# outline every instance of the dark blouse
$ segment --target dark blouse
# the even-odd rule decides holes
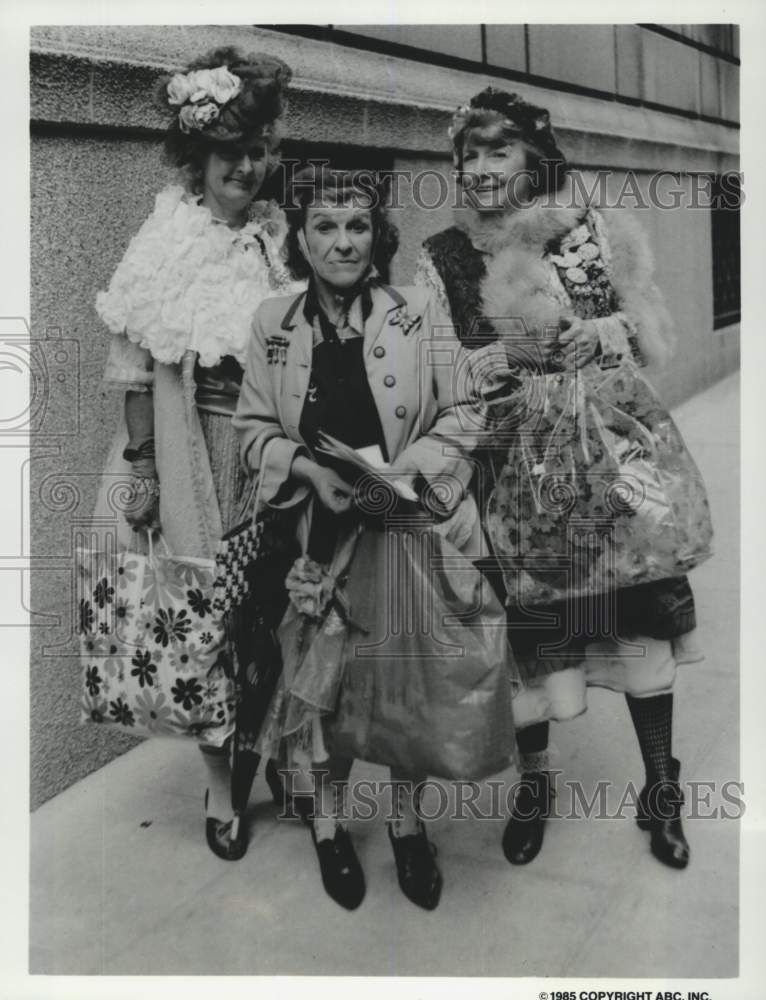
[[[309,385],[300,420],[300,435],[311,449],[317,462],[325,465],[323,453],[315,451],[320,430],[354,448],[378,445],[384,457],[388,461],[383,429],[368,379],[364,359],[364,336],[358,332],[352,335],[347,328],[341,337],[337,328],[326,316],[310,290],[304,308],[306,316],[320,336],[315,336]],[[308,550],[309,556],[321,563],[328,563],[332,557],[339,521],[318,502],[314,507]],[[365,321],[371,309],[371,298],[362,296],[362,314]]]
[[[322,339],[313,348],[309,386],[300,421],[300,435],[313,451],[321,430],[354,448],[379,445],[385,459],[388,460],[381,422],[368,380],[364,358],[364,337],[360,335],[341,338],[335,325],[331,322],[310,295],[306,302],[307,318],[314,325],[318,324]],[[316,457],[321,463],[322,457],[320,452]]]

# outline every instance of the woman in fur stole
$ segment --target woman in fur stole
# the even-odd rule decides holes
[[[651,832],[651,850],[660,861],[680,869],[688,864],[690,850],[681,826],[680,766],[671,749],[675,664],[701,658],[690,635],[695,626],[694,601],[685,572],[710,554],[711,526],[703,482],[672,420],[638,366],[667,363],[672,347],[671,321],[652,277],[653,262],[642,229],[623,211],[600,212],[576,201],[565,160],[556,143],[548,113],[511,94],[488,88],[455,113],[450,133],[456,170],[465,199],[453,226],[425,240],[415,281],[430,286],[449,310],[485,400],[486,438],[483,473],[474,483],[491,551],[488,570],[506,598],[510,638],[522,677],[513,705],[523,774],[503,840],[504,853],[511,864],[526,864],[538,854],[553,793],[548,756],[549,721],[573,718],[586,710],[586,685],[593,684],[625,693],[646,770],[646,784],[637,801],[637,823]]]

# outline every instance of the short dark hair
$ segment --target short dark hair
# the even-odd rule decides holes
[[[335,170],[325,165],[312,165],[299,171],[292,177],[285,207],[288,229],[283,251],[286,263],[294,278],[300,280],[310,277],[312,270],[299,246],[298,235],[305,225],[307,209],[323,198],[341,203],[353,194],[361,195],[369,200],[374,238],[373,264],[383,279],[388,281],[390,263],[398,248],[399,242],[398,230],[388,217],[386,206],[388,187],[386,180],[373,171],[358,170],[348,171]]]

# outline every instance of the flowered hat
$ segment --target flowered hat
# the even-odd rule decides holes
[[[171,145],[182,147],[184,142],[207,141],[215,143],[234,143],[262,138],[271,151],[277,147],[281,138],[281,122],[286,106],[285,91],[292,75],[290,67],[278,58],[260,53],[243,55],[234,48],[224,48],[215,50],[189,66],[187,72],[164,76],[160,81],[158,95],[161,105],[174,114],[169,130]]]
[[[524,100],[518,94],[505,92],[490,86],[470,99],[470,103],[457,109],[448,133],[453,145],[453,161],[457,170],[462,170],[463,143],[465,133],[469,128],[501,122],[509,133],[517,136],[536,148],[545,160],[565,163],[565,157],[559,148],[551,125],[548,111]]]

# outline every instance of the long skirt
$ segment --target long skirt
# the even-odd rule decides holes
[[[677,665],[703,659],[694,639],[696,616],[692,590],[686,576],[618,589],[613,595],[599,594],[526,610],[508,601],[504,589],[503,574],[491,558],[482,567],[499,597],[505,600],[509,643],[513,651],[514,684],[513,717],[516,730],[545,721],[566,721],[587,711],[587,688],[600,687],[638,697],[649,697],[673,690]]]

